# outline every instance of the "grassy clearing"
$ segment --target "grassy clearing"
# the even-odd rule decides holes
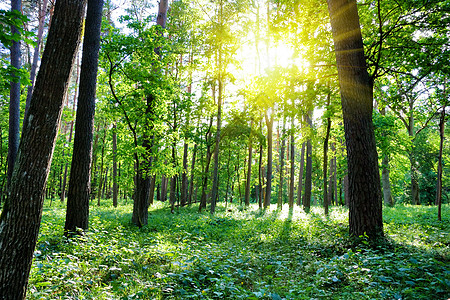
[[[347,212],[345,208],[332,208],[330,218],[324,218],[321,209],[315,206],[307,216],[299,207],[290,212],[286,205],[282,211],[272,210],[261,212],[254,206],[245,211],[236,206],[218,207],[218,213],[213,218],[207,213],[198,214],[196,207],[181,209],[172,215],[166,205],[160,203],[150,208],[149,225],[139,230],[130,224],[132,206],[91,208],[90,230],[85,236],[74,239],[62,238],[65,213],[62,207],[45,209],[31,274],[28,299],[296,299],[447,299],[450,295],[450,268],[449,204],[443,207],[444,222],[436,222],[436,207],[399,206],[383,210],[387,242],[374,246],[364,242],[356,247],[348,237]]]

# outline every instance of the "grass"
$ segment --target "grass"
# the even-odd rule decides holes
[[[436,207],[399,206],[383,209],[386,241],[372,246],[365,239],[357,246],[348,236],[348,211],[341,207],[333,207],[329,218],[324,218],[322,208],[315,207],[306,215],[299,207],[291,211],[285,206],[282,211],[273,209],[263,212],[252,206],[246,211],[237,206],[219,207],[216,215],[212,217],[208,212],[199,214],[196,207],[179,209],[172,215],[167,205],[159,203],[149,209],[149,226],[140,229],[130,224],[132,205],[124,205],[114,208],[110,206],[91,207],[90,230],[83,237],[68,239],[62,237],[65,213],[63,207],[45,207],[39,239],[36,249],[28,289],[28,299],[286,299],[448,299],[450,295],[450,269],[449,204],[443,207],[444,221],[436,222]]]

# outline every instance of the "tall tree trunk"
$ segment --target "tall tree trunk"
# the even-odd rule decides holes
[[[40,48],[42,43],[42,39],[44,30],[45,18],[48,4],[48,0],[43,0],[41,6],[41,1],[39,1],[38,24],[38,30],[36,38],[36,44],[34,49],[33,60],[31,67],[30,74],[30,85],[28,86],[27,93],[26,103],[24,115],[24,121],[27,115],[32,94],[34,87],[35,80],[38,62],[40,57]]]
[[[187,170],[188,150],[188,143],[185,141],[184,145],[183,160],[182,180],[181,185],[181,206],[182,206],[186,205],[188,196],[188,189]]]
[[[331,126],[331,118],[329,115],[327,118],[327,123],[326,134],[323,146],[323,203],[325,215],[328,216],[329,212],[329,207],[327,191],[327,182],[328,178],[327,173],[328,165],[327,167],[328,159],[328,144]],[[331,105],[330,104],[330,95],[328,95],[328,101],[327,106]]]
[[[45,188],[50,167],[63,106],[64,96],[67,91],[68,81],[78,46],[82,25],[82,20],[84,13],[85,1],[65,0],[58,0],[55,5],[54,24],[50,30],[35,88],[30,104],[29,113],[24,125],[22,139],[17,156],[17,160],[11,180],[10,191],[0,218],[0,295],[5,299],[24,299],[27,289],[28,279],[42,215]]]
[[[445,126],[445,119],[446,115],[445,108],[446,110],[446,106],[445,104],[442,108],[439,125],[440,138],[438,164],[437,180],[436,199],[436,204],[438,207],[438,220],[441,221],[442,219],[441,215],[442,197],[442,166],[443,146],[444,142]]]
[[[79,75],[79,55],[77,55],[76,64],[75,66],[76,70],[76,80],[74,96],[72,110],[72,120],[70,121],[70,125],[69,136],[67,142],[67,143],[70,148],[70,144],[72,140],[73,134],[74,125],[73,114],[75,114],[75,111],[77,102],[78,92],[77,94],[78,89]],[[64,165],[64,173],[62,182],[61,193],[61,202],[63,203],[65,199],[67,180],[68,165],[67,161]],[[63,152],[63,157],[65,156],[64,150]],[[68,96],[67,98],[67,106],[68,104]]]
[[[245,206],[249,207],[250,203],[250,192],[251,184],[252,162],[252,150],[253,152],[252,145],[252,134],[253,120],[251,120],[250,127],[249,141],[248,152],[248,161],[246,182],[245,197]]]
[[[222,110],[222,100],[223,94],[222,96],[223,90],[222,92],[223,87],[221,67],[222,56],[221,49],[219,49],[219,65],[218,88],[218,101],[217,124],[217,128],[215,140],[214,162],[213,179],[212,191],[211,206],[210,213],[213,214],[215,213],[216,201],[218,194],[218,175],[219,153],[219,148],[221,137]]]
[[[291,122],[290,143],[290,180],[289,201],[289,207],[291,210],[294,206],[294,199],[295,179],[295,167],[294,169],[295,163],[295,147],[294,126],[294,117],[292,117]]]
[[[393,206],[394,204],[391,191],[390,180],[389,171],[390,173],[389,166],[389,158],[387,154],[385,154],[384,156],[383,154],[382,165],[382,176],[383,196],[385,205],[389,206]]]
[[[211,151],[211,130],[213,119],[212,115],[210,118],[210,122],[208,130],[206,134],[205,141],[206,139],[206,160],[205,167],[202,180],[202,191],[199,208],[199,213],[204,208],[206,208],[207,197],[206,193],[208,183],[209,171],[210,163],[212,154]],[[215,94],[214,89],[214,85],[213,88],[213,95]]]
[[[358,237],[366,234],[373,239],[383,234],[381,191],[376,146],[372,120],[373,98],[373,86],[368,74],[364,53],[356,0],[327,0],[335,49],[340,90],[347,150],[350,200],[349,207],[349,232],[351,236]]]
[[[272,170],[272,162],[273,128],[273,123],[274,117],[272,112],[269,118],[266,112],[265,116],[266,124],[268,132],[267,133],[268,152],[267,157],[267,174],[266,191],[264,199],[264,209],[268,208],[270,205],[271,200]]]
[[[303,204],[303,208],[306,213],[309,213],[311,204],[312,188],[312,147],[311,140],[309,137],[306,143],[306,154],[305,183],[303,198],[302,200]]]
[[[196,159],[197,148],[197,144],[195,144],[194,147],[192,157],[191,167],[191,171],[189,187],[188,200],[188,204],[191,205],[193,196],[194,178],[195,163]],[[196,202],[196,199],[194,199],[194,202]]]
[[[113,167],[113,206],[117,208],[118,202],[118,191],[117,162],[117,126],[115,122],[113,125],[112,141]]]
[[[8,163],[8,169],[7,173],[8,183],[9,187],[10,185],[19,146],[20,134],[20,75],[13,71],[10,77],[15,78],[10,83],[10,94],[9,117],[8,153],[7,159]],[[21,59],[20,39],[18,40],[13,40],[10,50],[10,58],[11,66],[20,70],[21,66],[20,57]],[[21,0],[11,0],[11,11],[16,11],[21,12],[21,8],[22,4]],[[20,32],[16,26],[11,26],[11,34],[20,37]]]
[[[286,141],[284,137],[285,131],[285,117],[283,117],[283,127],[281,136],[282,142],[281,141],[280,161],[280,165],[279,176],[280,174],[279,181],[279,191],[277,204],[277,208],[281,210],[284,200],[283,188],[284,182],[284,170],[285,166],[284,157],[286,145]]]
[[[297,196],[297,205],[300,206],[302,205],[302,192],[303,182],[304,164],[305,148],[306,144],[304,141],[302,144],[300,155],[300,166],[298,183]]]

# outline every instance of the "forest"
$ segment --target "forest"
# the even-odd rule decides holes
[[[450,299],[450,146],[445,138],[450,136],[450,7],[450,0],[158,0],[13,0],[0,2],[0,299],[295,299]]]

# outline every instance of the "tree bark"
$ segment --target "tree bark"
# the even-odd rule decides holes
[[[8,164],[7,175],[8,181],[8,186],[10,185],[19,146],[20,136],[20,78],[19,74],[13,71],[11,75],[15,79],[10,82],[10,93],[9,116],[8,154],[7,159]],[[10,50],[10,60],[12,68],[21,69],[21,64],[20,59],[21,57],[20,40],[17,41],[13,40]],[[17,10],[15,11],[21,12],[21,0],[11,0],[11,11]],[[11,26],[11,35],[20,35],[18,28],[14,26]]]
[[[436,200],[436,204],[438,207],[438,220],[441,221],[442,219],[441,215],[442,199],[442,166],[443,146],[444,142],[445,126],[445,119],[446,115],[445,108],[446,110],[446,106],[445,104],[442,108],[439,125],[440,138],[438,164],[437,181]]]
[[[291,126],[290,139],[291,137],[290,146],[290,180],[289,201],[289,208],[292,209],[294,205],[294,201],[295,177],[295,167],[294,169],[295,163],[295,156],[294,158],[295,152],[295,147],[294,126],[294,118],[293,116],[291,122]]]
[[[252,134],[253,120],[251,120],[250,127],[249,141],[248,152],[248,164],[246,181],[245,198],[244,202],[247,207],[250,205],[250,190],[251,186],[250,181],[251,183],[252,163],[252,150],[253,152],[252,145]]]
[[[284,195],[283,191],[284,179],[284,172],[285,166],[284,157],[286,145],[286,141],[284,137],[285,131],[285,119],[283,116],[283,126],[282,135],[281,140],[282,138],[280,153],[280,165],[279,176],[280,174],[279,181],[279,191],[277,204],[277,208],[280,209],[282,208]]]
[[[29,113],[24,125],[22,139],[17,156],[17,160],[12,177],[9,194],[0,218],[0,295],[5,299],[24,299],[27,289],[28,279],[42,215],[45,187],[50,167],[63,106],[64,96],[67,90],[69,77],[77,50],[82,26],[82,20],[84,13],[85,1],[77,0],[58,0],[56,4],[52,27],[49,33],[34,91],[30,104]]]
[[[114,122],[113,127],[112,139],[113,169],[113,206],[116,207],[118,206],[118,188],[117,159],[117,126]]]
[[[186,204],[188,199],[188,192],[187,169],[188,143],[185,141],[184,145],[183,160],[182,180],[181,185],[181,206],[187,205]]]
[[[327,167],[328,159],[328,144],[331,126],[331,119],[329,115],[327,118],[327,123],[326,134],[323,146],[323,200],[324,212],[327,217],[329,213],[329,207],[327,189],[327,182],[328,178],[327,173],[328,165]],[[329,107],[329,97],[328,100],[328,104],[327,104]]]
[[[193,194],[194,180],[194,173],[196,157],[197,149],[197,144],[195,144],[194,147],[192,156],[191,167],[191,171],[189,187],[188,200],[188,204],[191,205],[192,203]],[[197,199],[194,199],[194,201],[195,203]]]
[[[327,0],[335,49],[341,96],[345,134],[346,139],[349,182],[349,231],[351,236],[357,237],[365,235],[372,239],[383,235],[382,209],[380,179],[378,168],[378,161],[372,120],[373,98],[373,86],[368,74],[364,54],[363,45],[356,2],[356,0]]]
[[[77,228],[84,230],[88,229],[89,207],[89,200],[91,185],[91,169],[94,122],[96,87],[100,41],[100,32],[102,16],[103,0],[88,0],[87,14],[85,24],[85,36],[83,44],[83,53],[80,76],[80,82],[78,104],[75,127],[75,131],[73,151],[68,194],[66,215],[65,230],[65,234],[77,232]]]
[[[302,195],[303,179],[304,165],[305,147],[306,145],[304,141],[302,144],[300,156],[300,165],[299,176],[297,194],[297,205],[300,206],[302,205]]]
[[[268,132],[267,133],[268,150],[267,159],[267,172],[266,191],[264,199],[264,209],[268,208],[270,205],[271,200],[272,170],[272,158],[273,136],[273,122],[274,118],[273,113],[273,111],[270,117],[269,117],[266,112],[265,116],[266,124]]]
[[[311,140],[309,137],[306,143],[306,166],[305,170],[306,174],[305,179],[305,185],[303,197],[302,201],[303,203],[303,208],[306,213],[309,213],[311,204],[312,188],[312,147]]]
[[[33,61],[31,66],[30,75],[30,81],[31,85],[29,87],[28,85],[26,103],[24,115],[24,121],[27,115],[32,94],[34,88],[37,66],[40,56],[40,49],[42,42],[46,12],[48,4],[48,0],[43,0],[42,4],[43,5],[39,5],[38,20],[38,30],[36,44],[33,55]],[[39,3],[40,4],[40,0]]]

